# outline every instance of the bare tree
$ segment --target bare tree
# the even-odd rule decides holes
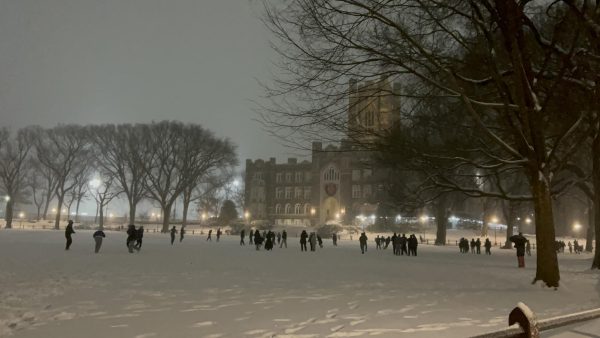
[[[187,225],[187,221],[189,209],[191,203],[210,196],[229,182],[232,176],[230,170],[225,166],[221,166],[220,168],[216,168],[218,173],[201,177],[199,182],[196,184],[191,184],[186,187],[185,188],[182,195],[183,205],[182,224],[183,228]]]
[[[434,88],[434,95],[460,102],[472,128],[478,128],[486,135],[473,149],[479,154],[474,158],[455,158],[456,162],[466,163],[486,169],[507,166],[520,170],[526,175],[535,213],[538,250],[535,281],[543,281],[547,286],[558,287],[560,277],[554,244],[555,236],[551,195],[554,177],[581,142],[579,137],[584,131],[583,117],[588,113],[575,108],[558,109],[563,92],[582,91],[579,82],[586,80],[577,65],[597,60],[598,56],[585,49],[585,39],[599,32],[594,7],[585,2],[559,1],[545,3],[509,1],[417,1],[297,0],[282,6],[265,4],[265,22],[276,38],[275,48],[281,55],[282,77],[275,80],[268,93],[272,101],[266,112],[266,123],[299,133],[299,130],[332,129],[340,131],[345,127],[343,99],[347,92],[347,80],[351,77],[375,80],[381,76],[401,78],[422,89],[417,99],[429,99]],[[482,195],[497,195],[482,191]]]
[[[135,125],[126,124],[122,125],[105,125],[92,127],[92,133],[94,142],[98,151],[99,165],[106,171],[112,173],[118,185],[125,195],[129,205],[129,220],[130,224],[135,224],[136,208],[140,201],[146,197],[145,182],[146,177],[145,164],[150,161],[152,154],[152,149],[148,148],[143,135],[145,128],[141,125]]]
[[[103,172],[89,182],[90,193],[96,202],[97,206],[99,230],[104,228],[104,211],[110,202],[119,195],[121,191],[117,189],[119,187],[114,184],[116,179],[111,172]]]
[[[18,131],[13,138],[11,132],[5,127],[0,130],[0,187],[5,195],[6,206],[5,211],[6,228],[12,228],[13,210],[15,203],[20,202],[24,202],[24,197],[26,186],[26,177],[27,171],[25,167],[27,163],[30,150],[32,146],[29,130],[25,129]]]
[[[74,178],[87,168],[84,159],[88,158],[90,152],[88,132],[83,127],[76,125],[62,125],[49,129],[39,129],[35,134],[34,146],[37,160],[45,167],[51,171],[57,182],[54,192],[57,199],[57,211],[55,221],[55,229],[59,229],[61,214],[67,194],[76,187],[77,182]]]
[[[221,165],[230,165],[235,162],[234,148],[228,140],[217,139],[211,132],[197,125],[185,125],[180,122],[158,122],[144,127],[144,134],[153,156],[145,165],[147,190],[148,196],[160,205],[163,215],[163,231],[168,231],[172,207],[177,198],[181,196],[188,185],[194,185],[202,176]]]

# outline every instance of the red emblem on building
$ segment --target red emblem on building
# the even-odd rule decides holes
[[[337,185],[333,183],[328,183],[323,187],[325,188],[325,192],[330,196],[334,196],[336,194],[337,190]]]

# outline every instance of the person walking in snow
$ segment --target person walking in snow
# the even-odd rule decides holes
[[[359,238],[359,241],[362,254],[364,254],[367,250],[367,241],[368,239],[365,233],[363,232],[362,232]]]
[[[279,247],[281,248],[285,245],[286,249],[287,247],[287,234],[286,230],[283,230],[281,234],[281,242]]]
[[[96,230],[98,231],[94,232],[93,236],[95,243],[95,253],[97,253],[99,252],[102,245],[103,239],[104,237],[105,239],[105,233],[101,230]]]
[[[69,250],[72,243],[72,234],[75,234],[75,232],[73,228],[73,221],[69,219],[67,227],[66,226],[65,231],[66,245],[65,250]]]
[[[334,233],[333,232],[332,237],[333,246],[337,246],[337,235],[338,234]]]
[[[137,250],[139,252],[141,249],[143,240],[144,232],[144,228],[145,227],[141,226],[136,230],[135,231],[135,243],[133,246],[133,248]]]
[[[474,239],[473,237],[470,243],[470,247],[472,255],[473,254],[475,254],[475,251],[476,243]]]
[[[254,232],[254,236],[253,241],[256,247],[257,252],[259,250],[262,243],[263,239],[261,236],[260,232],[258,230]]]
[[[569,240],[568,245],[569,253],[571,253],[572,255],[573,251],[573,250],[571,242]]]
[[[245,236],[245,231],[243,228],[240,233],[240,246],[245,245],[245,240],[244,242]]]
[[[219,242],[222,232],[220,228],[218,228],[216,234],[216,241]]]
[[[273,249],[274,243],[273,237],[268,234],[266,237],[265,246],[265,250],[270,251]]]
[[[207,241],[212,241],[212,229],[209,229],[208,234],[206,240]]]
[[[399,240],[400,248],[400,255],[404,255],[404,254],[408,255],[407,248],[407,242],[408,240],[404,233],[402,235]]]
[[[492,245],[490,240],[488,239],[490,238],[486,238],[484,245],[485,248],[485,252],[487,255],[491,255],[491,247]]]
[[[308,235],[306,231],[307,230],[303,230],[300,236],[300,239],[301,251],[307,251],[307,243]]]
[[[481,254],[481,242],[479,238],[478,238],[475,243],[476,248],[476,252],[477,254]]]
[[[171,239],[171,245],[173,245],[173,243],[174,243],[177,232],[176,228],[177,227],[173,226],[170,231]]]
[[[308,240],[310,247],[310,251],[315,251],[316,243],[314,231],[309,234]]]
[[[138,235],[134,225],[130,224],[129,226],[128,224],[127,234],[126,245],[128,249],[129,253],[133,253],[134,246],[136,239]]]
[[[186,232],[184,227],[182,224],[180,231],[180,241],[181,243],[184,238],[185,232]]]
[[[250,229],[249,236],[249,244],[253,245],[251,244],[253,244],[253,239],[254,233],[252,229]]]
[[[526,245],[529,241],[523,236],[521,232],[520,231],[518,235],[514,235],[509,238],[510,241],[513,242],[516,249],[518,261],[518,267],[520,268],[524,268],[525,266],[524,256],[525,254],[525,247]]]
[[[418,241],[415,235],[413,233],[408,239],[408,255],[417,256],[417,253]]]
[[[320,248],[323,248],[323,242],[321,237],[318,233],[316,236],[318,244]]]

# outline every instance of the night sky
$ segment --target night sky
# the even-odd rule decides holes
[[[158,121],[166,119],[198,123],[214,131],[218,136],[231,138],[237,145],[242,166],[246,158],[286,157],[290,151],[277,144],[277,140],[267,135],[255,120],[254,103],[263,92],[257,80],[268,81],[275,55],[268,45],[269,34],[259,21],[261,2],[241,0],[0,0],[0,126],[19,127],[32,124],[52,127],[58,123],[74,123],[85,124]]]

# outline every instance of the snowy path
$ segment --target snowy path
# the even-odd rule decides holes
[[[555,291],[529,284],[534,274],[535,257],[527,257],[528,268],[518,271],[513,251],[493,250],[493,256],[459,254],[457,247],[420,246],[419,257],[394,257],[389,250],[375,251],[371,241],[369,253],[361,255],[356,242],[342,242],[336,249],[326,240],[325,248],[314,253],[300,253],[296,238],[290,238],[289,249],[276,249],[272,252],[256,251],[251,246],[239,247],[237,237],[226,237],[220,243],[208,242],[196,236],[170,247],[167,235],[147,234],[140,254],[127,254],[124,233],[108,232],[101,254],[94,255],[91,232],[77,231],[71,251],[63,251],[63,232],[0,230],[0,336],[29,337],[219,337],[398,337],[429,337],[439,334],[449,337],[463,337],[505,327],[508,313],[519,300],[525,302],[542,318],[600,306],[600,275],[589,270],[590,255],[561,255],[561,289]]]

